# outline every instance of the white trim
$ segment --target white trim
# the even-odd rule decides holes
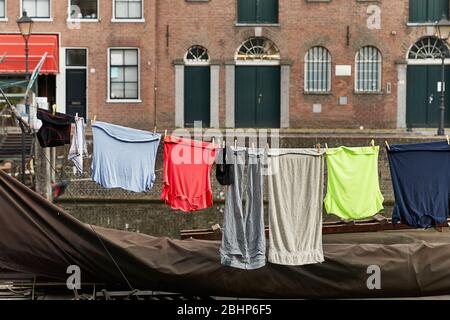
[[[140,103],[142,102],[141,97],[141,73],[140,48],[138,47],[108,47],[107,54],[107,93],[106,102],[109,103]],[[110,51],[115,49],[120,50],[125,50],[129,49],[133,50],[137,50],[138,56],[138,98],[136,99],[111,99],[110,96]]]
[[[146,22],[145,19],[117,19],[113,18],[112,17],[111,22],[116,23],[144,23]]]
[[[421,23],[423,22],[408,22],[406,25],[409,27],[424,27],[435,26],[435,23],[429,22]]]
[[[268,24],[260,23],[241,23],[235,22],[235,26],[238,27],[280,27],[280,23],[266,23]]]
[[[5,4],[4,5],[4,10],[5,16],[2,18],[0,18],[0,22],[4,22],[8,21],[7,8],[8,8],[7,4],[8,0],[4,0]]]
[[[131,99],[107,99],[106,102],[109,103],[116,103],[120,104],[127,103],[142,103],[142,100],[140,99],[135,100]]]
[[[132,18],[129,19],[123,18],[118,19],[116,18],[115,5],[116,0],[113,0],[112,3],[112,17],[111,22],[121,22],[140,23],[145,22],[144,11],[144,0],[141,0],[141,17],[140,19]]]
[[[32,21],[39,22],[53,22],[52,13],[52,0],[48,0],[49,4],[49,17],[43,18],[37,18],[29,16],[34,20]],[[23,7],[23,0],[19,0],[20,2],[20,8],[19,17],[22,17]]]
[[[442,63],[442,59],[407,59],[407,65],[441,65]],[[444,63],[450,65],[450,59],[448,58],[446,59],[445,59]]]
[[[80,23],[87,22],[100,22],[100,3],[99,5],[100,0],[96,0],[97,2],[97,18],[93,19],[88,19],[78,18],[72,19],[70,16],[71,0],[67,0],[67,22],[82,22]]]
[[[256,60],[250,61],[236,60],[235,63],[238,66],[278,66],[280,65],[280,61],[278,60],[272,61]]]

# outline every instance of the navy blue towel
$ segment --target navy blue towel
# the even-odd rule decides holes
[[[393,223],[401,222],[410,226],[420,228],[429,228],[442,223],[446,222],[449,212],[450,178],[450,145],[446,142],[421,143],[417,144],[397,145],[391,146],[388,154],[395,197],[395,206],[393,211],[392,220]]]

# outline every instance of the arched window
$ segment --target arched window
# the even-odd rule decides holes
[[[280,54],[278,49],[275,44],[271,41],[265,38],[261,37],[254,37],[245,41],[239,48],[236,54],[235,58],[237,62],[274,62],[279,63],[280,58]]]
[[[417,60],[422,59],[441,59],[444,54],[444,57],[448,49],[446,45],[439,38],[435,37],[425,37],[416,42],[411,48],[408,55],[408,59],[413,59]]]
[[[185,63],[188,64],[208,64],[209,62],[209,55],[207,49],[201,46],[197,45],[196,45],[189,48],[185,56]]]
[[[331,56],[329,52],[326,48],[320,46],[316,46],[309,49],[305,57],[305,92],[329,92],[331,89]]]
[[[376,47],[370,46],[365,46],[358,51],[356,55],[356,67],[355,88],[356,92],[381,92],[381,87],[382,57],[380,51]]]

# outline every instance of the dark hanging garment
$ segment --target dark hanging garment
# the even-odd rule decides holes
[[[71,123],[74,123],[74,118],[73,116],[60,113],[55,113],[55,115],[48,111],[43,109],[38,108],[37,113],[37,118],[42,121],[42,126],[38,132],[37,135],[41,147],[52,147],[61,146],[66,144],[70,144],[71,130]]]
[[[220,163],[216,163],[216,178],[218,182],[222,185],[232,185],[234,182],[234,169],[233,164],[227,164],[226,160],[227,156],[227,152],[228,148],[223,148],[223,149],[219,151],[219,157],[218,157],[220,160],[220,155],[222,155],[222,159]]]
[[[429,228],[442,223],[446,223],[449,213],[450,177],[450,145],[446,142],[435,142],[431,143],[425,143],[401,145],[392,145],[388,151],[388,154],[395,197],[395,206],[393,211],[392,220],[393,223],[401,223],[418,228]]]

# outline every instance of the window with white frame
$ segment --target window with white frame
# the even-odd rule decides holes
[[[143,17],[143,0],[114,0],[114,18],[117,19],[142,19]]]
[[[50,0],[22,0],[22,11],[26,11],[28,16],[32,18],[50,18]]]
[[[114,100],[139,100],[139,49],[133,49],[111,48],[109,52],[109,99]]]
[[[87,19],[85,20],[94,19],[98,19],[98,0],[70,0],[70,18],[73,19]]]
[[[356,89],[355,87],[356,92],[381,92],[381,79],[382,61],[382,57],[380,51],[376,47],[370,46],[365,46],[358,51],[356,55],[356,80],[355,78]]]
[[[329,92],[331,89],[331,55],[327,49],[321,46],[317,46],[309,49],[306,55],[305,60],[305,91],[308,92],[318,92],[316,93]]]
[[[0,19],[5,19],[6,17],[6,0],[0,0]]]

